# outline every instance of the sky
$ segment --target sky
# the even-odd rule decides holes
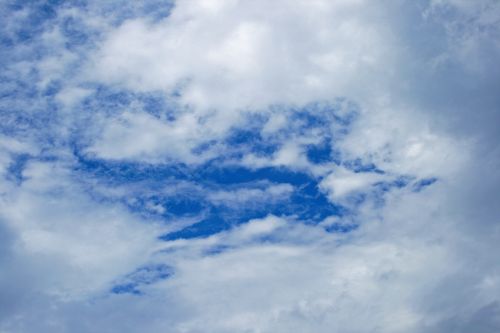
[[[496,0],[160,0],[138,1],[112,0],[2,0],[0,8],[0,333],[120,332],[173,333],[341,333],[491,333],[500,332],[500,3]]]

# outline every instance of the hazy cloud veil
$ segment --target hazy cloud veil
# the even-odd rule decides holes
[[[303,332],[492,333],[500,331],[500,65],[500,2],[493,0],[379,0],[275,0],[28,1],[5,0],[0,7],[0,333],[38,332],[214,332]]]

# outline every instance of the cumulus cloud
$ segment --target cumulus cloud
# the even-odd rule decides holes
[[[500,152],[498,145],[498,71],[500,7],[496,1],[431,0],[422,2],[324,1],[155,1],[149,4],[114,1],[104,4],[90,1],[79,4],[0,4],[3,21],[0,121],[0,265],[0,332],[361,332],[492,332],[500,329],[500,268],[496,255],[500,238],[498,200]]]
[[[217,6],[203,5],[197,2],[186,1],[178,3],[171,16],[159,23],[150,24],[147,19],[138,18],[127,22],[109,34],[93,61],[95,69],[89,74],[106,82],[124,85],[133,89],[146,90],[181,90],[183,102],[206,110],[259,109],[275,103],[301,103],[332,96],[332,92],[338,96],[348,96],[345,91],[355,86],[355,80],[388,60],[384,56],[386,44],[382,43],[384,28],[376,23],[384,17],[381,9],[364,1],[346,2],[314,2],[296,1],[292,3],[252,3],[228,1],[217,2]]]
[[[301,105],[317,100],[329,100],[341,96],[363,98],[376,93],[377,86],[357,83],[383,77],[395,64],[391,60],[397,52],[389,52],[392,47],[391,32],[379,23],[385,19],[383,10],[366,2],[332,2],[254,3],[223,1],[212,7],[188,1],[178,3],[171,16],[160,22],[151,23],[147,18],[136,18],[107,33],[97,52],[90,57],[85,78],[140,91],[160,90],[169,93],[180,92],[179,103],[191,109],[172,124],[176,128],[189,129],[188,137],[176,136],[172,140],[186,142],[198,139],[201,133],[204,140],[218,139],[234,126],[240,126],[247,112],[266,112],[268,107],[276,104]],[[275,163],[280,164],[295,160],[291,146],[278,155]],[[131,129],[127,137],[134,138],[141,135]],[[190,125],[182,123],[187,116],[191,121]],[[161,136],[156,137],[157,142],[165,141]]]

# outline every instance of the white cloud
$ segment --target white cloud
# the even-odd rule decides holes
[[[434,120],[427,115],[406,109],[392,109],[385,105],[378,105],[378,109],[363,115],[353,126],[350,133],[336,143],[347,159],[361,158],[365,163],[373,163],[383,170],[393,173],[416,175],[420,177],[439,176],[445,177],[451,174],[465,162],[472,143],[470,138],[453,138],[441,128],[435,126]]]
[[[125,112],[117,118],[106,120],[102,134],[88,151],[106,159],[133,159],[157,161],[161,161],[163,156],[179,156],[188,160],[195,158],[189,151],[201,142],[196,138],[199,125],[194,117],[188,113],[174,123],[170,123],[165,120],[158,119],[144,112]],[[167,160],[169,159],[166,157],[162,159]]]
[[[235,206],[244,205],[243,207],[263,205],[271,203],[275,203],[281,200],[286,200],[292,193],[294,189],[292,185],[288,184],[272,184],[262,189],[258,188],[244,188],[232,191],[228,190],[221,190],[213,192],[208,192],[207,199],[216,204],[221,205]]]
[[[62,164],[30,163],[22,173],[26,179],[19,188],[12,187],[9,192],[3,194],[1,205],[1,217],[8,229],[15,235],[13,251],[10,260],[25,260],[38,262],[33,268],[26,268],[31,276],[35,272],[41,276],[38,282],[18,288],[36,288],[34,292],[70,300],[85,298],[105,290],[117,275],[124,274],[143,263],[155,249],[155,238],[161,230],[157,225],[139,221],[120,208],[93,201],[73,182]]]
[[[201,139],[207,141],[218,139],[234,126],[240,126],[246,112],[268,112],[268,107],[276,104],[301,105],[318,100],[331,100],[340,96],[360,98],[374,94],[375,86],[358,84],[371,78],[382,78],[392,65],[389,60],[395,53],[388,53],[392,47],[389,30],[378,24],[384,17],[383,10],[365,1],[351,2],[309,2],[297,1],[293,3],[243,2],[219,2],[215,9],[195,2],[188,1],[178,3],[171,16],[160,22],[153,23],[140,18],[130,20],[106,35],[97,53],[92,56],[84,78],[139,91],[162,91],[166,93],[180,90],[179,104],[188,106],[193,122],[188,124],[178,121],[171,123],[176,130],[187,131],[186,136],[166,138],[154,131],[147,133],[156,147],[179,147],[184,153],[160,149],[155,154],[189,160],[184,151],[191,149],[191,142]],[[296,161],[291,146],[277,158],[276,164],[289,164]],[[276,115],[265,129],[266,134],[273,126],[283,127]],[[132,140],[142,135],[131,129],[126,136]],[[127,157],[120,147],[116,147],[116,156]],[[94,149],[104,157],[112,155],[109,149],[105,152]],[[161,127],[159,120],[150,119],[160,124],[151,127]],[[175,131],[163,129],[163,133]]]
[[[329,197],[332,202],[339,202],[344,198],[356,192],[364,192],[369,191],[371,186],[377,182],[379,182],[388,178],[387,176],[376,173],[361,172],[357,173],[344,168],[338,168],[320,182],[320,187],[328,193]]]
[[[28,132],[21,121],[11,125],[25,130],[0,139],[0,264],[0,331],[11,332],[138,332],[350,332],[371,331],[412,333],[454,331],[492,332],[499,328],[498,200],[499,175],[497,67],[498,5],[493,1],[433,1],[427,9],[413,3],[376,3],[368,1],[234,1],[180,1],[168,18],[158,21],[133,17],[117,27],[93,11],[77,10],[73,13],[101,31],[95,45],[88,46],[88,63],[74,75],[67,70],[80,58],[63,50],[65,42],[57,29],[45,34],[43,43],[58,49],[32,61],[21,57],[26,48],[15,51],[19,59],[8,73],[28,83],[32,70],[41,73],[35,84],[40,90],[53,80],[67,81],[55,99],[67,107],[63,115],[54,110],[54,124],[31,125],[30,138],[17,139]],[[263,139],[276,140],[279,149],[268,158],[247,153],[240,162],[251,167],[273,166],[311,171],[312,175],[325,176],[320,186],[336,204],[353,194],[367,192],[374,183],[401,175],[439,178],[435,184],[418,193],[406,188],[385,193],[385,205],[366,205],[338,222],[359,223],[357,231],[343,234],[327,233],[322,227],[337,220],[327,219],[322,226],[305,225],[295,218],[268,216],[208,237],[159,242],[156,237],[195,220],[164,227],[128,212],[117,201],[99,201],[86,192],[70,157],[68,138],[76,126],[91,139],[86,153],[105,159],[161,163],[178,161],[193,165],[226,152],[216,143],[199,156],[191,151],[201,144],[222,139],[232,129],[246,127],[246,116],[257,113],[269,116],[262,131]],[[343,96],[361,106],[356,120],[341,131],[332,131],[331,145],[342,159],[374,164],[386,174],[353,172],[330,162],[317,167],[307,160],[305,146],[323,140],[324,133],[296,133],[288,113],[277,111],[272,106],[296,107],[318,100],[333,100]],[[82,97],[91,96],[94,84],[110,85],[136,92],[180,93],[174,119],[153,115],[134,105],[114,115],[98,109],[87,124],[77,124],[86,111],[77,107]],[[108,294],[114,281],[151,260],[171,266],[175,275],[158,283],[142,286],[143,296]],[[248,205],[288,198],[294,188],[289,184],[276,184],[264,187],[203,193],[214,203]],[[26,152],[36,157],[23,170],[24,181],[17,185],[6,177],[15,154]],[[48,96],[1,105],[6,110],[22,110],[26,119],[37,118],[35,105],[47,106]],[[108,198],[126,198],[129,187],[97,188],[94,193],[111,193]],[[145,209],[162,214],[169,208],[147,201]],[[49,143],[35,140],[50,131]],[[327,118],[337,130],[339,120]],[[17,16],[7,24],[15,26]],[[180,188],[171,186],[171,194]]]
[[[355,80],[377,70],[377,65],[387,64],[386,44],[380,42],[387,31],[377,24],[383,12],[365,1],[351,2],[322,2],[313,5],[309,2],[297,1],[293,3],[243,2],[222,2],[217,11],[212,10],[210,6],[201,6],[196,2],[187,1],[178,3],[175,10],[167,20],[153,25],[142,19],[131,20],[109,34],[100,51],[94,58],[95,70],[90,74],[98,79],[140,90],[170,90],[183,85],[182,101],[201,109],[233,110],[238,109],[259,109],[275,103],[304,103],[312,100],[337,96],[349,96],[352,90],[359,91]],[[365,9],[353,15],[360,7]]]

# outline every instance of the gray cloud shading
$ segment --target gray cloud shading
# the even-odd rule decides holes
[[[370,1],[366,0],[208,1],[98,2],[53,3],[9,1],[1,5],[0,166],[0,332],[325,332],[463,332],[492,333],[500,330],[499,195],[500,182],[499,109],[500,4],[493,0]]]

